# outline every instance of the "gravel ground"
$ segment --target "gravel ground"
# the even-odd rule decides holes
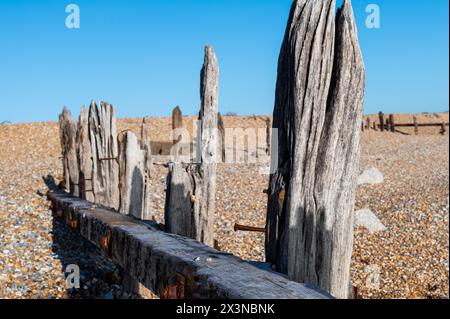
[[[356,229],[352,269],[354,282],[362,298],[448,298],[449,256],[448,210],[449,206],[449,137],[438,135],[439,129],[426,129],[419,136],[365,131],[363,139],[361,171],[375,166],[384,174],[385,182],[379,185],[364,185],[359,188],[356,205],[358,209],[369,208],[376,214],[387,228],[386,232],[371,235],[364,229]],[[42,177],[49,175],[60,181],[62,175],[58,127],[56,123],[35,123],[30,124],[0,125],[0,229],[0,298],[138,298],[123,291],[120,269],[106,259],[100,251],[59,223],[53,217],[45,197],[47,189]],[[267,195],[263,193],[268,184],[268,176],[260,173],[257,164],[221,164],[218,169],[216,235],[220,248],[248,260],[264,261],[264,235],[257,233],[233,232],[234,223],[264,228]],[[151,140],[161,142],[154,144],[154,152],[159,153],[170,140],[171,121],[167,118],[150,120]],[[154,199],[158,222],[163,222],[164,192],[166,169],[157,166],[154,186]],[[265,127],[265,117],[225,117],[225,127]],[[79,264],[81,272],[81,289],[67,290],[64,271],[68,264]],[[138,131],[140,119],[119,120],[119,128]],[[429,122],[428,117],[436,115],[421,115],[418,120]],[[437,121],[448,118],[448,114],[441,114]],[[191,130],[190,120],[185,125]]]

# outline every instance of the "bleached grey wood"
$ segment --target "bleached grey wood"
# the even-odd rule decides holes
[[[129,130],[118,136],[119,144],[119,155],[120,189],[120,212],[126,215],[130,215],[138,219],[142,218],[144,206],[145,173],[145,154],[141,149],[138,139],[134,133]]]
[[[184,235],[202,242],[210,246],[214,246],[214,222],[215,206],[216,172],[217,161],[222,157],[219,150],[220,144],[218,130],[218,112],[219,72],[217,59],[212,46],[205,46],[204,64],[201,73],[201,108],[199,117],[200,123],[200,148],[200,162],[194,164],[172,163],[169,168],[166,199],[165,216],[166,230],[173,233]]]
[[[80,198],[85,199],[92,202],[95,202],[95,199],[93,191],[92,172],[93,166],[92,157],[92,153],[90,137],[89,130],[89,117],[88,112],[85,106],[83,106],[79,117],[77,136],[76,145],[77,143],[77,149],[79,168],[79,178]]]
[[[285,276],[262,267],[242,260],[229,254],[219,252],[194,240],[160,231],[154,222],[143,222],[104,208],[97,208],[94,204],[55,190],[48,193],[48,197],[52,202],[54,212],[59,212],[62,217],[75,231],[101,249],[130,276],[161,297],[168,288],[181,288],[178,298],[191,299],[333,299],[330,295],[313,286],[289,281]],[[184,284],[171,287],[174,278],[181,278]]]
[[[337,12],[336,23],[334,18],[335,1],[323,0],[294,1],[285,38],[280,55],[274,117],[274,127],[279,129],[278,171],[271,175],[268,210],[266,249],[267,261],[275,264],[278,271],[288,274],[289,278],[299,282],[315,284],[339,298],[349,297],[350,270],[353,236],[353,211],[359,155],[365,71],[358,42],[353,12],[350,2],[346,0]]]
[[[152,193],[151,187],[152,183],[152,178],[154,175],[153,160],[151,148],[151,141],[147,126],[145,117],[142,122],[141,131],[141,148],[144,154],[144,178],[143,201],[144,201],[142,215],[140,219],[143,220],[152,220],[154,216]]]
[[[79,196],[79,175],[77,151],[77,145],[76,141],[77,137],[77,125],[68,109],[64,107],[63,111],[59,118],[60,133],[62,152],[64,183],[65,190],[75,196]]]
[[[93,162],[93,187],[96,203],[118,210],[120,203],[119,180],[118,146],[117,139],[117,130],[114,106],[102,102],[99,107],[95,102],[92,102],[89,113],[89,125]]]

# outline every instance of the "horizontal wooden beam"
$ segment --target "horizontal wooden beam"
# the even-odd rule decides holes
[[[312,286],[291,281],[286,277],[260,265],[244,261],[230,254],[220,252],[197,241],[161,231],[156,223],[137,220],[129,216],[122,215],[112,210],[101,207],[58,190],[51,190],[47,195],[53,206],[53,210],[58,218],[64,218],[68,226],[77,231],[85,238],[101,249],[128,274],[161,297],[173,299],[330,299],[334,297]]]
[[[441,127],[442,125],[442,123],[421,123],[423,124],[418,123],[417,126],[420,127]],[[410,124],[395,124],[396,127],[414,127],[417,125],[413,123]],[[444,123],[445,126],[449,126],[449,123]]]

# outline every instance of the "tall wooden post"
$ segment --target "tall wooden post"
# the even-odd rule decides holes
[[[396,128],[395,127],[395,123],[394,116],[395,115],[391,114],[389,116],[389,121],[391,132],[395,133]]]
[[[353,212],[359,161],[363,101],[364,97],[365,70],[359,46],[351,1],[346,0],[338,11],[335,24],[334,9],[335,1],[321,0],[297,0],[293,3],[289,21],[279,59],[274,120],[274,128],[278,128],[278,164],[276,173],[272,174],[270,180],[266,235],[266,251],[267,261],[275,265],[277,270],[286,274],[293,280],[315,284],[339,298],[349,297],[350,272],[353,238]]]
[[[89,117],[88,112],[85,106],[83,106],[79,117],[77,137],[77,148],[79,167],[79,176],[80,196],[81,198],[91,202],[95,202],[95,199],[93,191],[93,182],[92,178],[93,174],[92,150],[90,137],[89,130]]]
[[[379,112],[379,116],[380,128],[381,132],[384,132],[385,128],[385,124],[384,115],[382,112]]]
[[[414,127],[415,135],[418,135],[419,133],[419,128],[417,118],[415,115],[413,118]]]
[[[144,166],[145,162],[145,153],[141,150],[138,139],[134,133],[130,131],[126,131],[118,136],[119,151],[120,203],[120,213],[127,215],[131,215],[138,219],[142,218],[144,203],[143,193],[145,180],[145,170]]]
[[[62,113],[59,117],[60,134],[62,151],[64,182],[65,190],[75,196],[79,196],[79,171],[78,166],[77,145],[76,141],[77,133],[77,125],[68,109],[65,106]]]
[[[119,161],[118,157],[119,153],[118,148],[117,131],[115,114],[115,110],[112,105],[102,102],[99,107],[95,102],[92,102],[89,113],[89,126],[93,164],[93,189],[96,203],[118,210],[120,206],[119,173]]]
[[[150,136],[147,129],[148,124],[145,118],[143,118],[141,129],[141,148],[144,154],[144,182],[143,199],[143,203],[142,220],[152,220],[154,215],[153,207],[152,202],[152,192],[151,188],[152,178],[154,174],[153,161],[151,146],[151,141]]]
[[[169,164],[168,184],[166,198],[165,213],[166,231],[195,239],[210,246],[214,246],[214,228],[216,173],[217,162],[220,157],[218,150],[219,141],[218,132],[218,110],[219,72],[217,59],[212,46],[206,46],[204,63],[201,73],[201,108],[199,118],[200,122],[200,163],[190,164],[177,162]]]

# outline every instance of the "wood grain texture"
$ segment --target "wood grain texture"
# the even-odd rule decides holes
[[[89,113],[89,125],[93,162],[93,187],[96,203],[118,210],[120,203],[119,180],[119,173],[117,131],[115,114],[115,110],[112,105],[102,102],[99,106],[94,102],[92,102]]]
[[[93,184],[92,179],[93,173],[92,150],[89,131],[89,117],[88,112],[85,106],[83,106],[79,116],[77,136],[76,145],[77,143],[77,153],[79,165],[79,178],[80,194],[80,198],[85,199],[92,202],[95,202],[95,199],[93,191]]]
[[[151,185],[152,185],[152,178],[154,175],[153,159],[152,155],[150,134],[148,132],[148,124],[144,118],[142,122],[141,131],[141,148],[144,153],[144,181],[143,198],[144,202],[141,220],[152,220],[154,216],[154,212],[153,205]]]
[[[344,1],[343,6],[338,10],[336,20],[334,15],[335,1],[325,0],[294,1],[280,56],[273,127],[278,129],[278,171],[270,177],[266,246],[267,261],[276,265],[277,270],[287,274],[291,279],[301,282],[315,284],[339,298],[347,298],[349,291],[349,276],[353,234],[353,209],[359,156],[365,71],[357,38],[357,33],[350,1]]]
[[[203,67],[201,71],[201,83],[200,87],[201,105],[199,116],[199,141],[200,158],[199,163],[184,163],[176,162],[169,165],[165,211],[166,231],[186,236],[197,240],[210,246],[214,246],[214,222],[217,161],[221,159],[220,143],[218,131],[218,109],[219,75],[218,62],[212,46],[206,46]]]
[[[62,113],[59,117],[60,135],[62,151],[63,172],[64,178],[64,186],[66,191],[75,196],[79,196],[79,172],[78,167],[77,144],[77,125],[68,109],[65,106]]]
[[[145,154],[141,149],[138,139],[134,133],[130,131],[127,131],[122,134],[120,134],[118,139],[119,143],[119,161],[120,183],[120,212],[126,215],[130,215],[136,218],[141,219],[143,215],[144,203],[145,170]]]

